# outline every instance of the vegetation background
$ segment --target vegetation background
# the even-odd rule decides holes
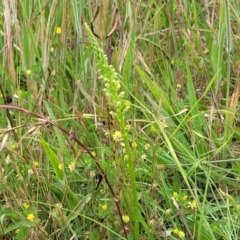
[[[1,74],[0,123],[0,235],[2,239],[161,239],[234,240],[240,239],[240,128],[239,124],[240,112],[239,94],[240,78],[240,3],[236,0],[195,1],[169,0],[105,0],[101,1],[85,0],[1,0],[0,5],[0,70]]]

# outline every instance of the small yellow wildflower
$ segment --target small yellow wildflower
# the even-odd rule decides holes
[[[16,149],[16,145],[12,144],[11,144],[10,148],[13,150]]]
[[[27,75],[31,75],[32,72],[29,68],[26,72]]]
[[[150,130],[151,132],[155,132],[156,130],[154,126],[151,126]]]
[[[115,132],[112,137],[113,137],[113,141],[118,142],[122,141],[122,133],[119,131],[115,131]]]
[[[196,209],[197,208],[197,204],[195,200],[191,201],[193,202],[188,202],[188,206],[192,209]]]
[[[95,158],[96,156],[96,155],[95,151],[92,151],[91,153]]]
[[[35,217],[33,214],[29,214],[28,213],[27,218],[30,222],[34,222],[33,221]]]
[[[25,203],[24,202],[23,206],[26,210],[27,209],[31,206],[29,204]]]
[[[187,201],[188,197],[187,195],[184,195],[182,199],[183,201]]]
[[[53,48],[55,47],[51,47],[50,50],[50,52],[54,52],[55,49]]]
[[[15,232],[16,234],[20,233],[20,229],[16,229]]]
[[[122,219],[125,223],[127,223],[131,220],[130,219],[128,215],[124,215],[123,214]]]
[[[101,206],[102,210],[104,210],[104,212],[107,208],[107,204],[105,204]]]
[[[60,27],[57,27],[56,29],[56,33],[59,34],[61,34],[62,30]]]
[[[62,170],[63,169],[63,165],[61,163],[59,164],[58,165],[59,170]]]
[[[174,65],[175,63],[175,61],[173,60],[171,60],[171,64]]]
[[[184,238],[185,237],[185,233],[183,231],[179,231],[178,234],[179,238]]]
[[[34,164],[35,167],[38,167],[39,166],[39,162],[35,161]]]
[[[70,166],[69,164],[68,166],[71,172],[72,172],[76,169],[75,168],[76,163],[75,162],[71,162]]]
[[[132,142],[132,147],[135,148],[137,147],[137,143],[135,142],[136,141]]]
[[[174,234],[178,234],[179,232],[178,228],[175,228],[173,231]]]

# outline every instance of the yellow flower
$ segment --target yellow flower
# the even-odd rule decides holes
[[[59,34],[61,34],[62,30],[60,27],[57,27],[56,29],[56,33]]]
[[[187,194],[186,196],[185,194],[182,199],[184,201],[186,201],[188,198]]]
[[[105,204],[101,206],[102,210],[104,210],[104,212],[107,208],[107,204]]]
[[[95,151],[92,151],[91,153],[95,158],[96,156],[96,155]]]
[[[128,223],[130,220],[129,216],[127,215],[123,215],[122,218],[123,222]]]
[[[12,144],[10,145],[12,146],[10,146],[12,150],[16,149],[16,145]]]
[[[135,148],[137,147],[137,143],[135,142],[136,141],[132,142],[132,147]]]
[[[16,234],[20,233],[20,229],[16,229],[15,232]]]
[[[27,75],[31,75],[32,72],[29,68],[26,72]]]
[[[24,203],[23,206],[25,209],[28,209],[30,205],[26,203]]]
[[[70,166],[69,164],[68,166],[71,172],[72,172],[76,169],[75,168],[76,163],[75,162],[71,162]]]
[[[61,163],[59,164],[58,165],[59,170],[62,170],[63,169],[63,165]]]
[[[185,237],[185,233],[183,231],[179,231],[178,234],[178,235],[180,238],[184,238]]]
[[[35,167],[38,167],[39,166],[39,162],[35,161],[34,164]]]
[[[150,130],[151,132],[155,132],[156,130],[154,126],[151,126]]]
[[[195,200],[191,201],[193,202],[188,202],[188,206],[192,209],[196,209],[197,208],[197,204]]]
[[[179,231],[176,227],[173,231],[174,234],[178,234],[179,232]]]
[[[29,214],[28,213],[27,218],[30,222],[34,222],[33,221],[35,217],[33,214]]]
[[[119,131],[115,131],[115,132],[112,137],[113,137],[113,141],[118,142],[122,141],[122,133]]]

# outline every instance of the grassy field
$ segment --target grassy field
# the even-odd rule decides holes
[[[154,240],[158,239],[217,240],[240,240],[240,104],[239,99],[240,79],[240,6],[237,0],[196,1],[130,0],[99,1],[83,0],[57,0],[19,1],[1,0],[0,5],[0,73],[0,160],[0,239],[18,240],[29,239],[39,240],[112,239]]]

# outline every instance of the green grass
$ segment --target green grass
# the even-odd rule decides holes
[[[239,209],[240,155],[239,91],[240,86],[239,65],[239,34],[240,14],[238,2],[224,0],[213,3],[206,1],[136,1],[104,1],[98,7],[94,1],[73,0],[69,1],[12,1],[3,0],[0,4],[1,15],[0,28],[0,70],[1,74],[0,117],[0,239],[7,239],[152,239],[225,240],[240,239]]]

